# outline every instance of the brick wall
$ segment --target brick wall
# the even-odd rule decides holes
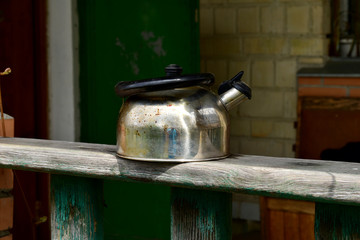
[[[299,77],[298,82],[298,95],[301,97],[305,96],[328,97],[352,97],[356,98],[360,97],[360,78],[356,77]]]
[[[329,1],[315,0],[200,0],[200,36],[201,64],[202,71],[214,72],[217,80],[217,85],[222,81],[231,77],[241,70],[245,70],[244,80],[253,88],[253,100],[244,103],[237,108],[231,111],[231,152],[236,153],[293,157],[292,146],[295,142],[295,130],[292,123],[296,120],[297,89],[296,72],[299,68],[306,66],[321,66],[327,58],[328,41],[325,36],[330,30],[330,5]]]

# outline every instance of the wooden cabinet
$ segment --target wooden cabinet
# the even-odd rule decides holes
[[[309,202],[285,199],[272,198],[266,197],[261,197],[262,215],[262,231],[263,239],[270,240],[308,240],[315,239],[314,232],[315,210],[315,203]]]
[[[327,149],[340,149],[350,142],[360,142],[360,98],[345,98],[323,97],[304,97],[299,99],[299,106],[297,142],[296,147],[297,151],[296,155],[300,158],[313,159],[321,159],[321,153]],[[333,160],[330,155],[327,160]]]

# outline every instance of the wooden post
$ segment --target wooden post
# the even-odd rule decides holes
[[[51,177],[51,239],[91,240],[90,239],[103,240],[103,228],[102,219],[103,215],[102,186],[102,181],[97,179],[57,175],[52,174]]]
[[[171,193],[171,240],[194,239],[199,240],[203,239],[210,240],[222,240],[231,239],[231,211],[232,197],[231,193],[209,191],[179,188],[172,188]]]
[[[360,239],[360,206],[352,206],[337,204],[316,203],[315,218],[315,236],[317,240],[337,239],[341,240],[356,239]]]

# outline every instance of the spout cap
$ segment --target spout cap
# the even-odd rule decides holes
[[[249,99],[251,99],[252,95],[251,92],[251,88],[245,83],[241,81],[241,79],[244,73],[243,71],[242,71],[237,74],[231,79],[227,81],[225,81],[219,86],[218,93],[220,95],[229,90],[232,88],[234,88],[241,92],[242,93]]]

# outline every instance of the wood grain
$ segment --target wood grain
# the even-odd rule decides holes
[[[315,214],[315,203],[313,202],[309,202],[293,200],[286,199],[268,198],[267,199],[267,207],[272,210],[278,210],[287,211],[295,213],[300,213]]]
[[[284,212],[284,231],[285,239],[294,240],[300,240],[299,227],[299,217],[297,213],[291,212]]]
[[[314,202],[310,202],[294,200],[274,198],[268,197],[261,197],[262,216],[261,220],[263,225],[262,225],[265,236],[271,236],[275,237],[278,230],[275,228],[281,228],[278,226],[274,228],[270,226],[271,224],[275,225],[279,225],[283,226],[284,230],[284,238],[287,239],[301,240],[314,239],[314,226],[315,204]],[[271,213],[273,216],[274,212],[279,216],[281,211],[283,215],[282,219],[279,217],[274,219],[270,219]],[[270,221],[279,221],[278,223]]]
[[[302,240],[315,240],[314,228],[315,220],[315,216],[314,214],[310,214],[300,213],[299,216],[299,220],[300,226],[299,224],[300,238]]]
[[[345,204],[360,204],[360,163],[353,163],[270,157],[237,155],[222,160],[176,164],[132,161],[117,157],[115,153],[115,146],[107,145],[28,139],[13,138],[0,138],[0,167],[19,169],[88,177],[116,179],[125,181],[148,182],[183,187],[232,192],[241,192],[275,197],[290,198],[322,202],[334,202]]]
[[[261,240],[267,240],[267,234],[269,230],[267,226],[268,226],[268,217],[269,211],[267,207],[267,197],[260,196],[260,210],[261,228]]]
[[[102,220],[103,216],[102,193],[102,181],[95,179],[89,179],[78,177],[55,175],[51,175],[51,239],[76,239],[91,240],[95,239],[99,240],[103,239],[104,234]]]
[[[174,240],[193,239],[202,240],[229,240],[232,238],[231,231],[231,201],[232,197],[230,193],[179,188],[172,188],[171,193],[171,239]]]
[[[332,109],[330,110],[339,109],[351,111],[356,111],[360,110],[360,99],[356,98],[341,98],[321,97],[305,97],[301,98],[302,103],[302,107],[305,109]]]
[[[267,239],[272,240],[283,240],[287,239],[285,237],[284,212],[282,211],[272,210],[274,211],[269,211],[269,222],[268,227],[269,225],[269,231],[267,231]]]

